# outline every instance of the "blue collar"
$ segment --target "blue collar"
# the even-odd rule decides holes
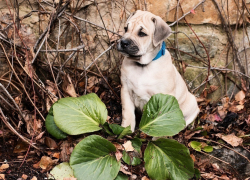
[[[164,41],[163,40],[162,46],[160,50],[156,56],[152,61],[159,59],[161,56],[165,55],[165,53],[166,45]]]

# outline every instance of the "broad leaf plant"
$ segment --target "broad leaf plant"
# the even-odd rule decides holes
[[[90,135],[85,138],[76,145],[71,155],[69,165],[72,168],[74,176],[79,180],[127,180],[128,176],[119,171],[122,163],[125,163],[131,166],[136,166],[140,164],[144,161],[147,174],[153,180],[164,180],[168,179],[175,180],[186,180],[191,178],[195,175],[194,163],[190,156],[188,148],[172,139],[160,138],[156,141],[146,140],[147,146],[144,153],[144,157],[141,156],[141,147],[145,140],[139,138],[139,133],[142,132],[153,137],[172,136],[179,133],[185,126],[185,121],[181,110],[180,110],[178,102],[174,96],[161,94],[157,94],[153,96],[144,107],[142,117],[139,125],[139,129],[135,133],[131,133],[130,126],[125,128],[115,124],[109,124],[106,122],[107,116],[107,110],[105,105],[96,94],[92,93],[79,97],[71,97],[63,98],[53,104],[46,118],[46,127],[48,132],[57,139],[61,139],[65,138],[69,135],[77,135],[102,130],[108,135],[117,137],[117,143],[125,136],[129,135],[133,138],[131,142],[134,149],[133,153],[122,150],[122,159],[118,160],[115,155],[118,150],[113,143],[98,135]]]

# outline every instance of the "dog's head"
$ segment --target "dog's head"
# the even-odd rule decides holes
[[[168,37],[171,33],[171,28],[158,16],[146,11],[142,11],[138,10],[129,17],[124,28],[124,34],[118,45],[118,49],[121,53],[130,58],[137,60],[143,56],[147,56],[148,61],[152,60],[157,54],[161,47],[160,46],[164,39]],[[144,65],[150,62],[143,62]]]

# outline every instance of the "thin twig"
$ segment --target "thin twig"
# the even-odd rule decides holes
[[[25,93],[32,104],[36,109],[38,112],[41,118],[45,121],[45,119],[42,114],[33,102],[31,98],[24,85],[18,76],[13,67],[12,65],[11,67],[11,64],[7,54],[4,48],[4,47],[0,41],[0,44],[3,50],[7,60],[8,60],[8,62],[10,66],[13,71],[15,76],[21,85]]]
[[[89,21],[85,19],[83,19],[74,15],[71,14],[67,12],[64,12],[67,14],[75,18],[76,19],[86,22],[100,28],[105,29],[105,28],[96,24]],[[120,34],[115,32],[108,29],[106,29],[108,31],[119,36],[120,37],[122,36]]]
[[[57,49],[47,50],[40,50],[40,52],[65,52],[78,51],[84,48],[85,46],[86,45],[81,45],[75,48],[69,49],[61,49],[55,50]]]
[[[176,21],[172,23],[169,25],[170,27],[174,25],[184,18],[186,16],[191,13],[190,11],[188,12],[182,16]],[[194,10],[201,4],[205,2],[207,0],[203,0],[197,4],[193,9]]]
[[[104,51],[96,58],[86,67],[86,70],[88,70],[92,65],[93,64],[103,55],[107,52],[112,49],[112,47],[116,44],[112,44],[112,45],[108,47],[110,48],[108,48]]]
[[[40,151],[40,149],[30,142],[32,141],[28,139],[17,132],[11,125],[8,121],[3,112],[0,106],[0,110],[1,118],[5,125],[15,134],[21,139],[25,142],[29,144],[36,149]]]
[[[216,0],[213,0],[213,1],[217,8],[221,18],[221,22],[223,26],[225,29],[226,33],[228,37],[228,40],[231,45],[233,49],[233,53],[240,70],[243,74],[245,74],[245,70],[241,63],[241,59],[239,55],[238,54],[238,49],[234,41],[234,38],[233,38],[231,29],[227,24],[223,16],[219,6]]]
[[[235,70],[224,68],[222,68],[210,67],[211,70],[215,70],[226,71],[234,72],[241,75],[246,77],[250,79],[250,77],[249,76]],[[198,66],[186,65],[189,67],[198,68],[203,69],[207,69],[207,67],[202,67]]]
[[[235,150],[225,145],[215,141],[204,138],[194,137],[190,138],[192,139],[196,139],[205,141],[209,141],[220,145],[225,147],[233,151],[244,158],[249,162],[250,162],[250,160],[245,156],[241,154]]]
[[[4,90],[5,94],[10,98],[8,99],[12,99],[11,100],[17,109],[18,109],[19,113],[23,120],[24,120],[24,116],[21,110],[18,105],[17,105],[15,101],[9,93],[4,86],[0,83],[0,87]]]

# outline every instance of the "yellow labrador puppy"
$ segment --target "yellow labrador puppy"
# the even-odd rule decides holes
[[[135,128],[135,108],[142,110],[144,105],[148,102],[152,95],[159,93],[168,94],[175,96],[185,117],[186,125],[190,124],[195,119],[199,112],[199,110],[195,96],[189,92],[184,81],[172,62],[171,55],[165,48],[165,44],[164,40],[172,33],[171,28],[158,16],[146,11],[141,11],[139,10],[130,16],[126,23],[124,34],[118,45],[118,50],[125,55],[121,69],[121,79],[122,87],[121,91],[122,109],[122,126],[126,127],[130,125],[133,132]]]

